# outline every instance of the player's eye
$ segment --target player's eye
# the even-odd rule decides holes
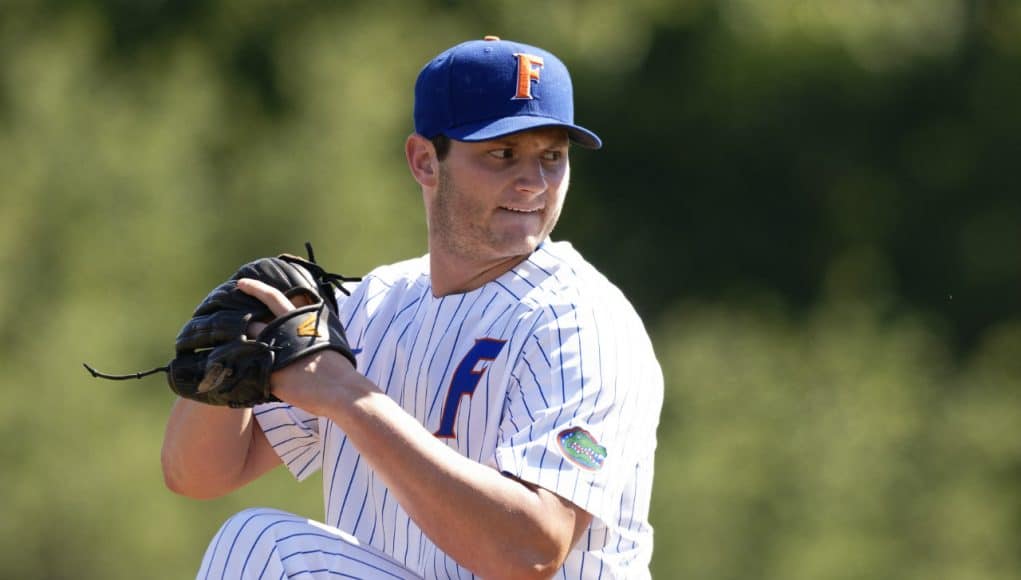
[[[547,161],[554,161],[552,162],[560,161],[564,155],[562,151],[558,150],[552,150],[546,151],[543,155],[543,159]]]
[[[489,151],[489,155],[494,157],[498,159],[511,159],[513,156],[513,152],[511,148],[502,148]]]

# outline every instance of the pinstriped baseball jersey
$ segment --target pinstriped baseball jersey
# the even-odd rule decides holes
[[[648,520],[658,419],[662,401],[662,375],[643,324],[623,295],[565,242],[546,242],[528,259],[490,283],[466,293],[434,298],[431,291],[427,256],[378,269],[369,274],[341,306],[341,317],[358,360],[358,369],[433,433],[465,456],[554,492],[594,515],[593,522],[565,562],[560,578],[646,578],[652,549],[652,531]],[[436,548],[395,501],[336,424],[285,404],[270,404],[255,410],[261,427],[287,467],[299,480],[322,469],[326,524],[345,530],[425,577],[471,578],[472,574]]]

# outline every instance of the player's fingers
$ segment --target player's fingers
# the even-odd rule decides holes
[[[251,322],[248,326],[246,333],[246,337],[253,339],[259,336],[264,329],[268,326],[266,323],[258,322]]]
[[[296,308],[284,294],[274,287],[254,279],[242,278],[237,281],[237,285],[238,289],[247,294],[258,299],[266,305],[275,316],[280,316]]]

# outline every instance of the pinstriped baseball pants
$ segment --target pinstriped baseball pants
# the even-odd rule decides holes
[[[228,579],[256,579],[275,580],[286,578],[317,579],[321,578],[384,579],[420,579],[417,575],[409,571],[396,561],[372,547],[363,545],[353,536],[336,528],[282,511],[266,508],[253,508],[238,513],[227,520],[208,547],[197,576],[197,580]]]

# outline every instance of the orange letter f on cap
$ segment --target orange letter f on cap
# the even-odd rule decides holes
[[[538,83],[540,76],[539,70],[544,64],[542,57],[537,56],[524,53],[515,53],[514,55],[517,59],[517,82],[516,93],[513,99],[534,99],[531,90],[531,83],[534,79]]]

